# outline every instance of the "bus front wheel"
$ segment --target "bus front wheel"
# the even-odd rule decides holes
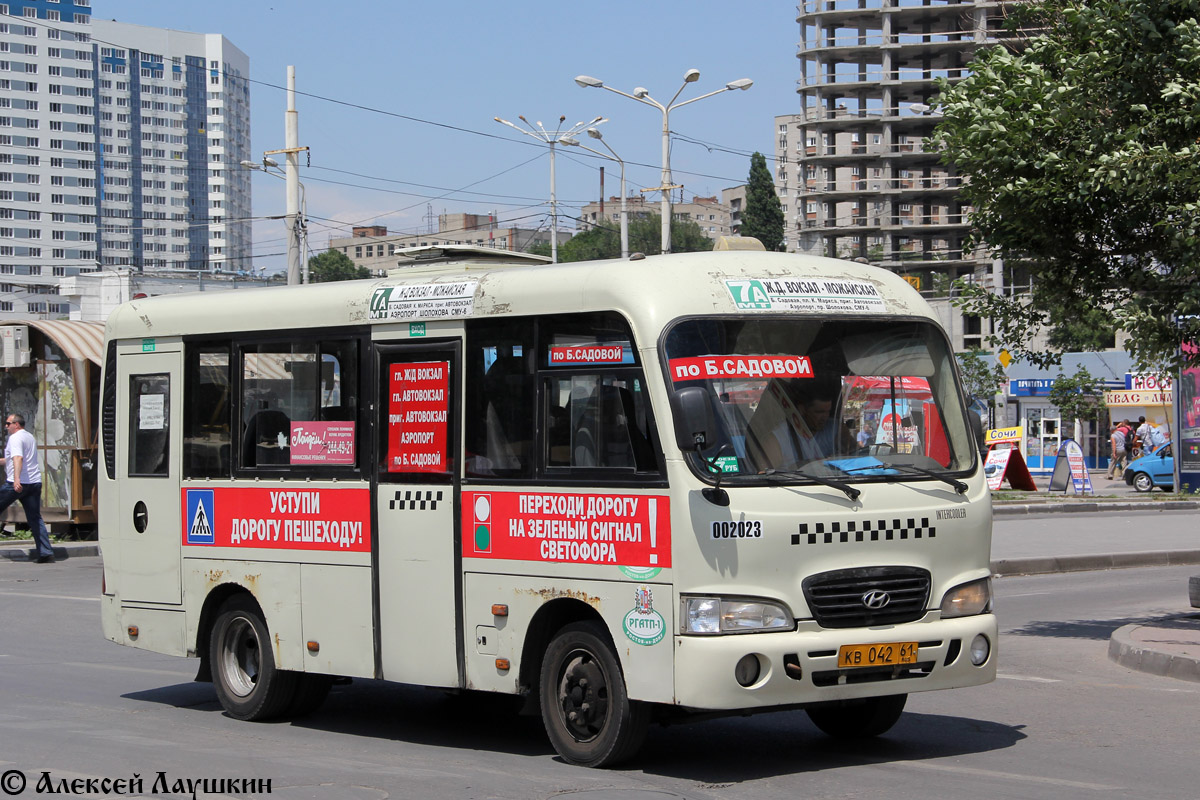
[[[897,695],[836,702],[810,707],[806,710],[813,723],[827,735],[841,739],[862,739],[881,735],[890,729],[900,719],[908,695]]]
[[[649,709],[645,704],[629,700],[620,667],[603,627],[593,622],[579,622],[564,627],[553,639],[545,652],[540,679],[539,695],[544,726],[555,749],[564,760],[579,766],[601,767],[614,765],[633,756],[645,738],[649,719]]]
[[[287,711],[296,695],[297,673],[276,669],[267,628],[255,603],[245,595],[231,598],[224,604],[211,630],[209,649],[214,686],[220,703],[229,715],[239,720],[260,721],[277,717]]]

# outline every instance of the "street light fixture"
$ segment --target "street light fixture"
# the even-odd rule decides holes
[[[575,146],[608,160],[617,162],[620,167],[620,182],[621,200],[620,225],[621,257],[626,260],[629,255],[628,232],[627,197],[625,174],[625,163],[607,143],[598,129],[590,126],[586,131],[588,136],[599,141],[611,155],[606,154],[584,145],[572,138],[563,138],[563,143],[571,146]]]
[[[299,214],[294,217],[290,215],[286,215],[289,231],[287,247],[288,255],[288,284],[309,283],[309,270],[307,258],[307,245],[306,187],[297,180],[299,191]],[[264,157],[261,164],[246,160],[240,161],[240,167],[264,173],[288,181],[287,175],[281,172],[271,171],[271,168],[282,169],[278,163],[270,158]]]
[[[555,144],[563,143],[587,127],[604,123],[608,120],[599,116],[587,123],[579,122],[564,131],[561,126],[567,117],[563,114],[558,121],[558,125],[552,133],[546,129],[541,121],[536,121],[536,127],[523,116],[518,116],[519,120],[528,127],[524,128],[498,117],[493,117],[496,121],[548,145],[550,154],[550,192],[552,227],[551,253],[552,263],[557,263],[558,238],[558,222],[556,192],[555,161]]]
[[[663,117],[662,130],[662,184],[659,188],[662,194],[662,225],[661,250],[665,254],[670,252],[671,190],[676,187],[671,184],[669,137],[669,115],[672,110],[726,91],[745,90],[751,87],[753,83],[752,79],[744,78],[729,82],[722,88],[676,104],[676,100],[688,84],[696,82],[701,75],[698,69],[690,69],[685,72],[682,85],[669,102],[664,105],[650,97],[647,89],[638,86],[630,94],[607,85],[600,79],[584,75],[577,76],[574,81],[582,88],[601,88],[656,108],[661,111]]]

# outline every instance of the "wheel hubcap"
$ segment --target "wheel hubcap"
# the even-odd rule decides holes
[[[220,656],[224,667],[223,671],[229,690],[239,697],[247,697],[255,688],[260,674],[261,658],[261,647],[257,633],[253,625],[247,619],[239,617],[231,622],[227,628],[223,637]]]
[[[603,670],[592,653],[585,651],[574,651],[565,659],[559,683],[559,695],[563,721],[569,733],[579,742],[586,742],[598,737],[607,719],[608,703],[608,691],[606,677]]]

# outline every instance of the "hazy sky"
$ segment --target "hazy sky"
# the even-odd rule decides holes
[[[702,77],[679,97],[684,101],[746,76],[755,82],[748,91],[723,92],[672,113],[671,131],[696,141],[674,141],[671,160],[675,183],[684,184],[686,196],[712,195],[746,180],[752,151],[774,157],[775,116],[797,110],[796,3],[767,0],[669,2],[614,0],[601,4],[424,2],[347,0],[323,4],[308,0],[209,0],[199,3],[153,0],[91,0],[95,18],[205,33],[220,33],[250,57],[253,154],[284,147],[286,67],[296,66],[300,143],[311,148],[311,166],[303,167],[312,251],[324,250],[330,236],[348,235],[351,224],[382,224],[395,233],[424,230],[428,212],[494,213],[524,228],[549,224],[549,163],[547,147],[492,120],[497,116],[517,122],[518,114],[552,128],[564,114],[567,125],[604,115],[604,139],[625,161],[630,192],[660,184],[662,114],[655,109],[601,89],[577,87],[572,78],[586,73],[628,93],[640,85],[665,104],[680,87],[685,70],[699,68]],[[559,214],[568,218],[599,195],[599,167],[605,165],[605,195],[619,195],[619,167],[574,149],[560,150],[556,165]],[[283,266],[284,223],[277,219],[255,222],[256,266]],[[256,217],[284,213],[284,182],[256,174],[253,205]]]

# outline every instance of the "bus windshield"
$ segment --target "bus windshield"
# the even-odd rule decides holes
[[[972,469],[978,448],[969,430],[947,340],[935,324],[926,320],[786,318],[774,317],[757,319],[693,318],[676,322],[664,337],[663,348],[672,390],[701,385],[708,392],[717,430],[709,434],[704,463],[694,454],[688,458],[694,471],[710,477],[719,471],[722,481],[740,484],[830,478],[843,482],[939,479]]]

